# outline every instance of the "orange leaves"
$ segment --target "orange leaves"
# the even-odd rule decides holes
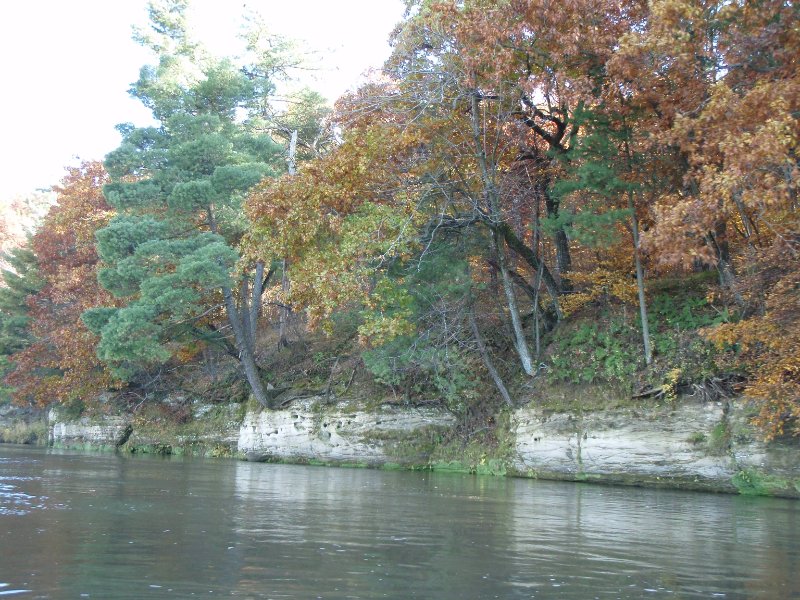
[[[336,307],[362,298],[368,293],[370,272],[391,256],[402,254],[416,228],[403,225],[414,217],[415,207],[405,194],[410,175],[405,165],[418,144],[416,139],[389,123],[376,123],[370,126],[355,128],[347,133],[344,142],[327,156],[304,165],[296,176],[264,181],[249,196],[246,209],[253,225],[243,243],[246,257],[268,260],[287,258],[291,267],[291,298],[282,300],[307,310],[312,327],[328,318]]]
[[[64,402],[76,398],[86,398],[116,384],[95,356],[96,337],[83,327],[80,316],[85,309],[100,305],[113,305],[114,299],[96,283],[97,258],[93,233],[108,222],[113,213],[102,195],[102,185],[108,180],[100,163],[87,163],[78,168],[73,168],[57,190],[59,203],[52,207],[32,240],[45,286],[36,296],[30,298],[32,331],[37,341],[25,350],[11,357],[17,368],[8,377],[8,383],[16,388],[15,401],[23,403],[32,402],[43,406],[55,402]]]
[[[707,334],[721,347],[736,347],[735,366],[748,365],[751,376],[744,393],[756,401],[760,410],[756,421],[770,438],[783,434],[786,427],[800,433],[800,298],[797,263],[800,256],[800,219],[796,210],[800,181],[797,156],[800,127],[800,79],[795,65],[800,36],[795,26],[796,10],[781,2],[737,3],[690,3],[665,0],[653,4],[653,17],[646,32],[628,40],[621,52],[644,95],[656,90],[662,97],[652,101],[660,118],[653,142],[680,149],[685,172],[678,188],[662,191],[654,212],[654,226],[647,234],[649,246],[662,262],[689,266],[699,261],[713,265],[727,253],[737,272],[737,281],[729,283],[745,318],[738,322],[720,326]],[[630,67],[636,57],[640,70]]]
[[[458,6],[453,2],[436,2],[424,23],[432,30],[444,30],[455,39],[457,46],[454,50],[463,62],[463,71],[472,77],[474,86],[491,90],[505,85],[510,81],[518,81],[526,92],[547,95],[559,102],[568,98],[574,102],[578,97],[595,94],[597,85],[596,77],[619,43],[619,38],[643,17],[645,2],[610,2],[603,0],[573,0],[558,2],[543,0],[510,0],[506,2],[474,1]]]
[[[618,80],[646,133],[641,142],[653,155],[673,155],[673,176],[671,184],[666,179],[655,199],[654,227],[643,236],[661,263],[690,265],[700,261],[711,265],[727,252],[714,237],[720,233],[735,254],[737,245],[765,249],[776,236],[790,236],[798,221],[787,227],[787,209],[796,202],[799,180],[796,153],[800,128],[800,78],[793,65],[797,56],[784,48],[800,49],[800,34],[794,26],[797,11],[782,2],[728,3],[714,1],[661,0],[651,3],[647,26],[626,35],[608,66],[610,75]]]
[[[743,391],[746,396],[756,401],[759,411],[755,421],[769,439],[788,433],[800,436],[800,318],[796,318],[779,328],[774,321],[776,315],[770,312],[763,316],[751,318],[736,324],[723,325],[708,334],[709,338],[721,347],[736,345],[740,353],[740,360],[747,360],[752,369],[751,377]],[[783,299],[797,303],[800,299],[796,297]]]

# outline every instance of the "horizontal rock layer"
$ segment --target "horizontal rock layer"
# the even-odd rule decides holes
[[[505,464],[511,473],[530,477],[688,488],[721,491],[753,491],[800,497],[800,446],[796,443],[763,443],[752,433],[744,403],[686,403],[581,413],[556,412],[532,408],[517,409],[511,413]],[[326,404],[318,398],[308,398],[282,410],[250,412],[206,433],[204,439],[176,437],[177,442],[223,444],[247,459],[297,462],[351,463],[375,466],[390,463],[427,466],[437,433],[455,427],[455,418],[445,411],[433,408],[381,406],[364,411],[346,403]],[[143,443],[158,444],[151,433],[132,431],[123,418],[110,417],[96,421],[60,421],[56,414],[51,426],[51,441],[60,446],[117,446],[130,436],[129,444]],[[233,404],[228,412],[233,416],[237,409]]]
[[[405,408],[382,406],[370,411],[352,410],[344,403],[320,409],[314,398],[293,404],[289,410],[267,411],[247,414],[240,430],[238,449],[252,459],[279,460],[309,460],[364,463],[375,465],[395,460],[395,456],[387,447],[405,439],[412,439],[422,430],[433,427],[452,427],[456,419],[450,414],[439,409]]]
[[[511,468],[519,474],[552,479],[589,480],[633,484],[662,485],[737,492],[736,477],[745,470],[773,480],[770,485],[788,488],[780,495],[797,495],[796,483],[800,483],[800,448],[795,444],[765,444],[754,436],[744,404],[713,403],[685,403],[668,406],[581,413],[556,413],[539,409],[520,409],[513,412],[510,433],[515,444]]]

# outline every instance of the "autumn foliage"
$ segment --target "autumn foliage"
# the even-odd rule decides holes
[[[477,286],[504,286],[507,316],[514,324],[514,344],[525,366],[526,343],[517,314],[554,307],[556,318],[567,319],[607,302],[638,306],[647,320],[646,293],[637,294],[636,278],[680,277],[711,268],[719,273],[719,286],[711,292],[720,315],[735,314],[734,321],[705,331],[719,346],[719,369],[748,371],[746,394],[760,402],[759,422],[769,438],[795,427],[800,411],[798,380],[798,234],[798,57],[797,7],[785,2],[569,1],[514,0],[502,2],[411,1],[408,16],[393,35],[394,53],[386,65],[388,79],[372,83],[340,103],[337,117],[344,130],[344,142],[326,157],[303,166],[299,177],[264,184],[249,197],[248,210],[254,225],[248,237],[249,252],[291,256],[292,295],[284,300],[308,311],[314,324],[329,318],[342,303],[357,301],[396,315],[404,312],[376,299],[387,289],[386,248],[369,246],[376,232],[395,237],[396,260],[411,257],[423,261],[430,248],[469,236],[475,241],[464,246]],[[393,229],[386,217],[358,231],[362,244],[354,244],[345,227],[373,202],[397,217]],[[417,227],[417,243],[400,226],[404,215]],[[384,139],[370,144],[377,132],[389,132],[399,147]],[[408,328],[396,327],[393,335],[408,335]],[[404,278],[396,274],[393,285],[402,287]]]
[[[305,325],[333,333],[336,318],[347,313],[375,380],[412,394],[439,393],[475,408],[490,378],[507,404],[527,395],[541,374],[592,354],[638,398],[690,386],[742,393],[758,407],[756,421],[768,438],[800,433],[800,224],[798,213],[800,110],[800,17],[796,3],[782,1],[596,0],[407,0],[408,14],[391,35],[393,50],[382,74],[325,110],[315,94],[275,123],[268,123],[269,82],[224,61],[183,81],[179,67],[194,50],[174,31],[177,59],[143,75],[137,94],[156,108],[161,128],[125,129],[126,142],[106,160],[115,180],[106,190],[119,212],[115,220],[101,193],[107,177],[97,163],[71,171],[32,243],[45,286],[29,300],[34,344],[13,357],[18,368],[8,379],[23,403],[65,402],[116,385],[96,355],[98,340],[80,323],[80,313],[101,317],[113,313],[114,341],[128,342],[131,330],[123,316],[144,313],[159,333],[158,346],[176,350],[184,363],[213,348],[252,355],[248,381],[258,380],[264,345],[255,332],[278,311],[303,315]],[[225,257],[192,262],[191,279],[164,248],[198,231],[225,237]],[[229,315],[250,324],[252,333],[233,344],[220,319],[220,289]],[[107,288],[122,290],[115,300],[97,284],[96,231],[108,246]],[[278,152],[299,131],[300,141],[286,175]],[[132,286],[146,272],[169,284]],[[189,216],[166,227],[182,207]],[[692,305],[709,311],[701,319],[690,313]],[[180,294],[196,296],[190,311]],[[596,329],[600,320],[614,322],[602,333]],[[580,377],[593,381],[592,364]]]
[[[17,403],[44,406],[54,403],[68,403],[80,399],[90,400],[100,392],[118,385],[95,355],[97,337],[87,330],[80,319],[82,312],[89,307],[114,304],[112,297],[99,286],[96,272],[98,264],[94,235],[96,230],[104,226],[113,214],[101,192],[107,177],[101,163],[87,163],[78,168],[73,168],[56,189],[58,204],[51,209],[33,237],[32,246],[38,259],[40,276],[45,284],[41,291],[28,299],[34,344],[10,358],[17,368],[7,377],[7,383],[15,389],[14,398]]]

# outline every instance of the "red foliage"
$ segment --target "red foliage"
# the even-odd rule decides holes
[[[33,344],[10,358],[17,368],[7,377],[7,383],[15,388],[14,401],[20,404],[45,405],[88,398],[117,384],[95,356],[97,338],[85,328],[79,316],[89,307],[114,304],[114,299],[97,283],[96,272],[98,260],[95,248],[95,232],[109,221],[113,213],[102,194],[102,186],[108,179],[101,163],[93,162],[71,169],[57,189],[58,203],[52,207],[32,240],[32,246],[39,262],[39,272],[45,284],[41,291],[29,299],[32,332],[36,340]]]

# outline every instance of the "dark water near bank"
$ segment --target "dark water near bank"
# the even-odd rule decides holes
[[[0,598],[299,598],[422,598],[426,599],[517,598],[601,599],[628,598],[800,598],[800,502],[443,474],[395,472],[256,464],[230,461],[174,460],[106,454],[85,454],[0,446]]]

